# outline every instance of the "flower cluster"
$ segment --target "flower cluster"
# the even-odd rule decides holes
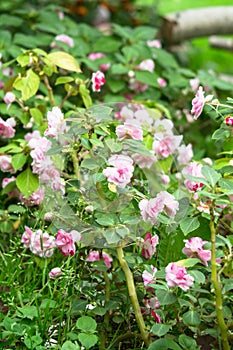
[[[116,154],[109,158],[107,162],[112,167],[106,167],[103,171],[104,176],[107,178],[108,182],[113,183],[119,187],[122,188],[126,187],[126,186],[130,181],[134,170],[133,161],[129,156]]]

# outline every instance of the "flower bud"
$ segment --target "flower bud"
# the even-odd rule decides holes
[[[233,126],[233,116],[230,116],[230,115],[226,117],[225,122],[227,126]]]
[[[62,273],[61,269],[58,267],[53,268],[49,273],[49,276],[50,280],[54,279],[60,276]]]

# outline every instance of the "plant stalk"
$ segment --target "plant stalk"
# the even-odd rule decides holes
[[[52,88],[46,75],[44,75],[44,83],[48,91],[50,100],[52,106],[55,106],[56,105],[54,97]]]
[[[223,350],[230,350],[230,347],[228,339],[228,328],[225,322],[223,314],[223,305],[221,287],[220,280],[217,272],[216,255],[216,230],[214,222],[214,217],[213,206],[211,209],[210,232],[211,230],[211,280],[214,288],[215,294],[215,306],[218,325],[220,329]]]
[[[122,269],[125,275],[127,284],[128,291],[133,307],[136,319],[143,340],[147,346],[151,345],[150,344],[149,335],[146,329],[145,323],[143,318],[138,300],[137,296],[134,282],[133,275],[124,257],[124,253],[122,247],[118,247],[116,248],[119,262]]]

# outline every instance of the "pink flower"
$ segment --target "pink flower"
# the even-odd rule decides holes
[[[48,123],[48,127],[46,131],[44,133],[45,136],[49,136],[55,138],[57,141],[59,137],[60,136],[67,132],[67,128],[65,118],[64,120],[64,116],[59,107],[54,107],[53,106],[52,111],[48,111],[47,115]]]
[[[139,202],[139,206],[143,220],[151,222],[151,223],[155,225],[158,214],[164,211],[166,215],[172,218],[174,218],[177,211],[179,207],[179,202],[175,200],[174,196],[165,191],[161,191],[156,197],[149,200],[145,199],[144,199]]]
[[[157,80],[158,83],[160,87],[166,87],[167,85],[167,81],[163,78],[159,77]]]
[[[30,239],[30,243],[29,247],[32,253],[41,257],[47,258],[52,256],[55,246],[55,237],[51,236],[46,232],[43,233],[40,229],[34,232],[33,232],[29,229],[26,226],[25,229],[26,235],[23,234],[22,238],[24,245],[28,237],[28,243],[25,244],[29,244]]]
[[[12,165],[12,157],[8,155],[0,155],[0,170],[3,172],[8,172],[13,173],[15,172]]]
[[[147,233],[144,239],[144,241],[142,249],[142,256],[146,258],[147,259],[149,259],[155,254],[156,250],[156,246],[158,245],[159,241],[159,239],[157,235],[152,236],[151,233]]]
[[[177,136],[173,135],[169,135],[167,136],[166,136],[160,140],[155,139],[152,146],[153,151],[161,158],[163,159],[168,157],[170,155],[177,149],[180,144],[182,140],[182,136],[181,135]]]
[[[100,261],[100,254],[99,252],[94,250],[94,251],[89,252],[88,257],[86,259],[87,262],[91,262]],[[110,255],[105,252],[102,252],[102,256],[104,263],[105,264],[107,268],[111,268],[111,263],[113,260],[110,256]]]
[[[3,99],[4,101],[7,105],[7,110],[9,109],[10,105],[14,102],[16,98],[14,93],[10,92],[7,92],[4,97]]]
[[[5,122],[1,117],[0,120],[0,136],[3,138],[13,138],[15,134],[15,129],[14,131],[13,127],[16,126],[16,122],[15,122],[14,118],[8,118]]]
[[[98,71],[94,73],[92,73],[92,90],[95,92],[99,92],[101,90],[101,86],[105,84],[105,77],[103,72],[99,71]]]
[[[62,272],[61,268],[57,267],[54,268],[50,270],[52,271],[49,272],[49,276],[50,280],[54,279],[58,277],[62,274]]]
[[[116,134],[119,140],[122,140],[126,138],[131,138],[137,140],[143,140],[143,131],[139,124],[134,120],[129,120],[125,122],[124,123],[124,124],[116,127]]]
[[[153,317],[155,322],[157,323],[161,323],[161,319],[160,315],[153,310],[152,310],[151,314]]]
[[[156,156],[152,154],[148,156],[139,154],[133,154],[132,157],[135,162],[136,162],[139,167],[143,169],[144,168],[151,168],[151,167],[157,160]]]
[[[183,165],[189,163],[193,156],[193,154],[192,145],[190,144],[186,145],[188,146],[182,145],[178,148],[178,156],[177,158],[179,165]]]
[[[166,185],[170,183],[170,177],[168,175],[164,174],[162,174],[161,177],[162,182]]]
[[[233,117],[229,115],[229,117],[228,115],[225,119],[225,124],[228,126],[233,126]]]
[[[2,183],[2,188],[4,188],[10,183],[15,181],[17,179],[13,176],[9,178],[3,178]]]
[[[202,171],[202,164],[198,164],[197,162],[192,162],[190,163],[184,169],[183,167],[182,173],[184,176],[185,177],[186,175],[199,178],[203,178]],[[185,179],[184,184],[189,191],[191,192],[195,192],[203,187],[203,183],[193,180]]]
[[[184,240],[185,244],[185,246],[182,251],[188,258],[198,258],[202,261],[205,266],[208,266],[207,261],[210,261],[211,259],[211,251],[209,250],[203,249],[203,244],[204,246],[207,242],[208,241],[204,241],[199,237],[193,237],[188,240]]]
[[[204,87],[200,86],[193,100],[192,101],[192,108],[191,112],[194,116],[194,119],[197,119],[201,114],[203,110],[205,103],[210,101],[213,97],[213,95],[204,96],[205,92],[204,93],[203,88]]]
[[[27,198],[26,198],[21,194],[20,193],[19,198],[24,205],[27,206],[33,206],[42,204],[44,197],[44,188],[40,187],[32,194],[32,195]]]
[[[190,79],[189,83],[190,82],[191,89],[192,91],[196,91],[198,89],[200,82],[198,78],[192,78],[194,79]]]
[[[139,209],[140,209],[143,220],[147,222],[148,221],[152,223],[153,224],[155,224],[157,220],[156,220],[159,213],[163,211],[164,206],[163,200],[164,199],[160,198],[155,197],[157,198],[146,199],[142,199],[139,203]]]
[[[170,262],[165,269],[166,275],[166,279],[168,287],[173,287],[177,286],[184,290],[185,291],[187,291],[192,284],[194,283],[194,279],[191,275],[187,274],[186,269],[187,268],[183,267],[177,265],[173,262]]]
[[[25,231],[22,236],[21,238],[21,242],[22,242],[24,247],[27,248],[29,248],[31,243],[31,238],[33,233],[31,229],[29,227],[25,226]]]
[[[147,59],[143,61],[142,61],[137,68],[140,70],[145,70],[151,72],[153,72],[155,67],[154,61],[151,59]]]
[[[166,191],[160,191],[162,192],[158,193],[157,198],[158,200],[162,200],[163,202],[163,210],[168,217],[174,218],[178,209],[179,209],[179,202],[175,200],[174,196],[169,193]]]
[[[147,42],[147,46],[150,47],[161,48],[162,46],[161,47],[161,42],[160,41],[155,39],[156,40],[148,40]]]
[[[114,155],[108,159],[108,164],[112,165],[114,167],[106,167],[103,171],[104,176],[105,176],[110,183],[114,183],[116,185],[121,188],[125,188],[126,186],[130,181],[133,174],[134,169],[133,165],[133,161],[130,157],[122,155]]]
[[[73,39],[69,36],[65,34],[59,34],[61,35],[57,35],[55,38],[55,40],[62,42],[66,44],[71,47],[74,47],[74,43]]]
[[[146,288],[148,284],[152,284],[155,283],[155,275],[157,271],[157,268],[152,265],[150,266],[151,272],[149,272],[146,270],[144,270],[142,274],[142,278],[144,283],[144,285]]]
[[[81,236],[77,231],[73,230],[70,232],[69,233],[63,230],[64,229],[59,229],[56,236],[56,242],[55,242],[57,247],[61,252],[64,256],[72,256],[74,255],[76,250],[75,246],[75,242],[81,240]]]

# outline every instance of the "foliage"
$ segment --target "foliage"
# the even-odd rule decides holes
[[[60,20],[53,7],[44,9],[31,15],[22,11],[17,20],[9,14],[1,23],[2,45],[1,136],[0,161],[2,186],[0,221],[2,260],[1,341],[6,348],[23,348],[41,350],[53,347],[57,349],[117,349],[123,344],[126,348],[199,349],[201,338],[208,336],[215,350],[221,342],[224,350],[229,348],[232,319],[232,179],[232,99],[228,97],[227,104],[220,101],[233,87],[208,72],[201,71],[197,74],[180,66],[172,55],[159,46],[159,42],[147,43],[155,39],[156,29],[148,26],[133,28],[113,24],[110,35],[103,35],[100,31],[85,24],[77,24],[69,17]],[[204,85],[214,96],[212,100],[201,102],[203,113],[195,123],[189,112],[193,96],[199,85]]]

